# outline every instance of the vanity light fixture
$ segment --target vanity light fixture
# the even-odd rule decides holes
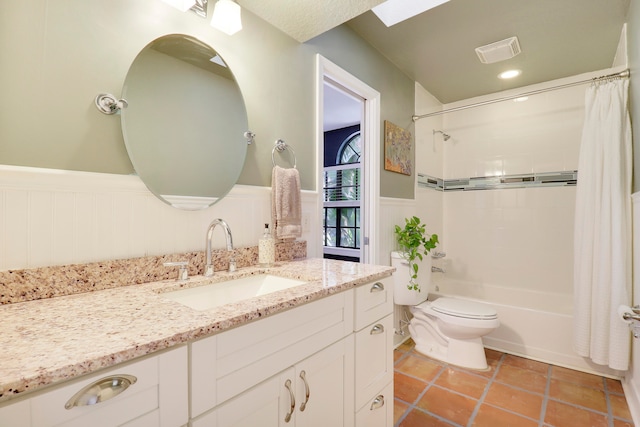
[[[196,4],[196,0],[161,0],[164,2],[183,12],[186,12]]]
[[[515,70],[508,70],[503,72],[498,75],[499,78],[504,79],[509,79],[514,78],[522,74],[521,70],[517,70],[513,69]]]
[[[241,8],[234,0],[217,0],[214,8],[211,26],[229,35],[233,35],[234,34],[242,29],[241,14]]]
[[[164,2],[183,12],[192,11],[202,18],[207,18],[207,4],[208,0],[161,0]]]

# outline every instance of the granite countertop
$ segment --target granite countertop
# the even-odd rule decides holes
[[[391,267],[321,259],[306,259],[280,263],[271,268],[247,267],[239,269],[235,273],[217,272],[211,279],[196,275],[186,282],[167,281],[147,283],[0,306],[0,320],[2,327],[0,344],[0,403],[28,392],[161,350],[194,340],[318,299],[388,276],[395,270]],[[266,272],[274,275],[304,280],[305,284],[269,294],[203,311],[198,311],[164,297],[162,293],[185,287],[192,287]]]

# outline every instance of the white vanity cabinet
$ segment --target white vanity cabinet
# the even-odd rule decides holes
[[[191,386],[193,427],[286,426],[353,427],[353,318],[353,291],[349,290],[193,343],[191,349]]]
[[[355,293],[355,325],[354,329],[355,341],[355,423],[356,427],[391,427],[393,423],[393,336],[394,332],[393,321],[393,293],[391,277],[356,288]]]
[[[5,427],[183,427],[188,423],[188,358],[186,345],[175,349],[135,361],[118,365],[105,371],[84,376],[61,384],[27,398],[12,402],[0,408],[0,426]]]
[[[391,427],[393,414],[392,290],[390,278],[384,278],[234,327],[196,341],[55,385],[0,404],[0,427],[308,427]]]
[[[291,426],[302,427],[350,427],[354,425],[351,421],[353,411],[352,400],[353,391],[351,375],[353,363],[353,340],[349,336],[255,386],[227,401],[193,421],[192,427],[287,427]]]

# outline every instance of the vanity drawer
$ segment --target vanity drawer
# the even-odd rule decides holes
[[[103,372],[83,377],[60,386],[29,399],[32,422],[32,427],[49,427],[53,426],[68,427],[136,426],[153,425],[164,427],[180,427],[188,421],[188,382],[187,347],[180,348],[135,362],[124,364]],[[70,406],[68,410],[65,406],[78,392],[94,383],[100,383],[103,390],[104,401],[82,406]],[[111,386],[125,376],[135,377],[135,381],[119,394],[108,397],[113,390]],[[162,420],[153,424],[139,424],[145,420]],[[95,395],[96,388],[88,391],[86,396]],[[86,397],[89,402],[96,398]]]
[[[393,380],[393,314],[390,314],[382,319],[369,325],[355,334],[355,381],[356,399],[355,406],[357,410],[371,399],[385,385]]]
[[[355,331],[358,331],[373,322],[384,317],[393,312],[393,284],[392,277],[390,276],[358,287],[355,291]]]
[[[361,408],[356,412],[355,421],[355,427],[393,427],[394,391],[392,382],[385,386],[382,390],[373,397]]]
[[[192,343],[191,348],[191,359],[192,415],[196,416],[233,397],[301,360],[352,333],[353,327],[353,290],[348,290],[301,306]]]

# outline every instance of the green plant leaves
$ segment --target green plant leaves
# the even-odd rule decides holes
[[[423,255],[428,255],[429,251],[437,246],[439,237],[435,234],[430,235],[426,233],[426,227],[416,215],[410,218],[405,218],[405,224],[404,229],[396,224],[394,230],[399,248],[403,251],[404,257],[409,263],[411,273],[408,289],[419,291],[421,286],[416,282],[419,266],[415,261],[416,259],[423,260]]]

